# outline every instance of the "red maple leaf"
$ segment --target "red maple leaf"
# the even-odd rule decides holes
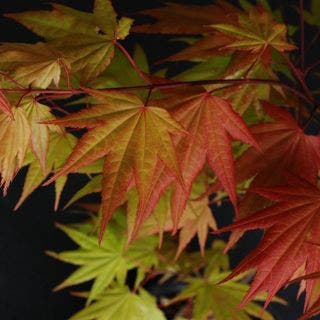
[[[264,229],[265,233],[258,247],[251,252],[234,270],[224,281],[226,281],[247,270],[252,268],[256,269],[256,275],[252,284],[241,304],[241,307],[251,300],[259,293],[266,290],[269,294],[264,306],[267,306],[276,292],[290,280],[300,268],[313,263],[314,253],[312,242],[318,241],[319,233],[320,191],[314,184],[290,174],[286,176],[287,181],[287,185],[283,186],[266,188],[256,188],[252,190],[262,196],[276,203],[264,209],[259,211],[247,218],[242,219],[227,227],[221,229],[216,232],[220,232],[239,230],[242,232],[255,229]]]
[[[184,193],[179,185],[174,186],[172,201],[172,212],[174,225],[177,226],[184,209],[192,187],[192,183],[204,166],[207,161],[210,166],[229,195],[232,203],[236,206],[237,200],[235,187],[236,183],[234,171],[234,163],[231,144],[233,138],[249,144],[258,149],[260,148],[252,136],[241,116],[235,112],[228,101],[218,97],[214,96],[209,92],[202,90],[187,96],[179,96],[178,100],[176,94],[173,99],[168,99],[166,103],[171,114],[191,135],[182,137],[177,144],[176,150],[181,164],[184,180],[189,191],[188,193]]]
[[[316,183],[320,164],[320,137],[305,134],[290,113],[276,106],[263,102],[264,109],[275,122],[257,124],[250,127],[250,131],[262,150],[262,152],[257,151],[255,148],[251,147],[241,156],[235,161],[236,179],[238,183],[254,177],[250,187],[270,187],[278,185],[285,182],[283,175],[288,170],[294,174],[299,175],[303,172],[304,178],[312,183]],[[257,194],[247,193],[239,203],[238,218],[243,218],[248,217],[266,206],[271,202]],[[233,245],[244,233],[237,229],[231,236],[226,250],[230,249]],[[215,192],[222,187],[216,184],[211,187],[209,192]]]

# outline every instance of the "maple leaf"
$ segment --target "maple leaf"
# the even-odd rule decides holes
[[[25,98],[21,103],[20,107],[25,111],[25,114],[30,126],[31,134],[30,139],[32,151],[39,161],[43,171],[46,171],[46,159],[49,146],[49,138],[50,132],[56,132],[61,133],[61,129],[57,126],[51,125],[40,124],[41,121],[47,119],[54,119],[55,117],[51,114],[50,109],[48,106],[39,103],[34,99],[29,99]]]
[[[251,127],[251,132],[263,151],[262,153],[256,152],[255,148],[250,148],[239,157],[235,163],[237,182],[241,182],[252,178],[251,187],[270,187],[278,185],[285,182],[284,173],[288,170],[294,174],[299,175],[304,171],[304,177],[312,183],[316,183],[320,164],[320,137],[305,134],[291,115],[287,111],[263,101],[263,106],[268,115],[275,120],[275,122],[258,124]],[[250,193],[246,193],[244,197],[239,203],[238,218],[244,218],[249,217],[259,210],[270,204],[270,201],[262,197],[258,194]],[[228,250],[243,236],[243,231],[239,230],[234,230],[231,235],[226,250]],[[219,188],[216,183],[210,190],[215,193]]]
[[[98,297],[94,303],[72,316],[69,320],[113,320],[116,314],[117,320],[150,320],[148,319],[157,320],[165,320],[165,317],[160,309],[157,308],[155,298],[146,291],[142,289],[139,289],[138,293],[131,292],[127,286],[116,286],[105,291]],[[81,296],[86,296],[82,294]]]
[[[151,16],[158,20],[154,23],[133,27],[134,32],[151,33],[176,34],[203,34],[208,32],[208,28],[205,26],[216,23],[221,23],[227,21],[232,20],[240,10],[224,1],[220,1],[216,4],[203,6],[195,5],[187,5],[172,3],[167,3],[165,7],[146,10],[140,13]]]
[[[89,233],[62,225],[56,225],[75,242],[79,245],[79,249],[71,251],[62,252],[58,254],[53,252],[47,252],[50,256],[63,261],[80,267],[58,286],[54,290],[58,290],[92,280],[94,280],[91,290],[88,297],[88,305],[94,300],[116,279],[120,284],[124,284],[128,270],[139,267],[139,278],[153,266],[157,264],[157,258],[154,252],[156,245],[156,239],[153,237],[149,237],[133,242],[126,250],[125,223],[123,212],[116,212],[116,221],[113,221],[105,234],[104,239],[100,245],[96,236]],[[90,230],[90,226],[86,229]]]
[[[26,177],[25,179],[22,193],[14,209],[17,210],[22,204],[25,200],[35,189],[41,185],[41,184],[52,171],[55,172],[62,166],[70,154],[76,144],[76,138],[72,135],[67,133],[60,129],[60,132],[50,132],[49,141],[49,146],[45,164],[45,170],[37,158],[32,157],[30,161],[25,164],[29,165]],[[55,184],[55,188],[56,196],[54,208],[57,210],[62,190],[66,182],[66,177],[61,177],[56,180]],[[59,151],[57,154],[57,149]]]
[[[6,14],[6,16],[12,18],[46,39],[55,48],[62,52],[70,63],[73,72],[79,72],[82,82],[86,83],[95,78],[104,71],[110,63],[114,53],[114,42],[118,39],[124,39],[128,34],[130,28],[133,21],[128,18],[122,18],[118,23],[110,1],[95,0],[94,13],[86,13],[60,5],[53,5],[53,11],[33,11],[25,13],[20,13]]]
[[[85,127],[91,129],[79,141],[63,168],[46,183],[48,184],[60,176],[76,171],[80,168],[102,157],[107,156],[104,163],[104,169],[102,185],[102,206],[103,216],[100,236],[101,238],[106,226],[113,212],[121,203],[128,188],[133,181],[137,188],[139,196],[139,212],[138,216],[143,214],[147,207],[152,207],[156,203],[148,203],[152,193],[153,176],[159,159],[163,162],[172,175],[183,185],[183,180],[181,176],[170,134],[185,134],[184,130],[180,124],[171,118],[166,110],[151,106],[145,107],[142,101],[137,96],[115,92],[110,92],[105,94],[97,93],[96,97],[101,100],[101,104],[95,105],[90,108],[54,121],[45,121],[48,123],[80,128]]]
[[[240,14],[238,20],[235,24],[215,24],[210,26],[221,32],[234,37],[234,41],[225,47],[240,50],[248,50],[252,52],[256,52],[262,55],[264,54],[269,55],[268,50],[272,48],[281,52],[285,51],[294,50],[296,47],[290,44],[286,40],[286,25],[275,22],[271,14],[261,6],[257,6],[250,9],[248,13]]]
[[[304,171],[304,177],[312,183],[317,182],[318,170],[320,167],[320,136],[306,135],[289,112],[263,101],[263,106],[267,114],[276,122],[263,123],[251,126],[250,130],[253,136],[261,148],[262,152],[257,151],[251,147],[240,156],[235,162],[236,174],[236,179],[238,183],[245,181],[254,177],[251,185],[255,187],[260,186],[274,186],[285,181],[282,174],[288,170],[294,174],[299,175]],[[239,217],[244,218],[249,216],[269,203],[268,201],[255,194],[247,193],[239,205]],[[238,230],[236,230],[228,247],[232,246],[243,233]],[[215,184],[209,188],[211,192],[215,192],[220,189],[219,184]]]
[[[68,202],[65,206],[65,208],[70,206],[74,203],[80,199],[85,196],[93,193],[97,193],[101,191],[102,187],[102,175],[97,175],[90,179],[89,181],[86,185],[76,192]]]
[[[190,198],[196,198],[205,191],[204,182],[198,179],[193,185],[192,191],[177,227],[180,231],[179,238],[179,245],[177,250],[175,259],[177,259],[192,239],[197,235],[199,243],[201,254],[204,255],[205,245],[209,229],[217,229],[216,222],[208,205],[208,200],[204,198],[198,201],[192,201]],[[172,203],[170,203],[172,191],[169,189],[162,195],[152,213],[143,223],[136,238],[142,238],[154,234],[159,234],[159,247],[161,247],[163,239],[163,233],[174,230],[175,227],[171,218],[172,215],[171,210]],[[133,189],[128,193],[127,212],[128,238],[132,238],[132,234],[134,230],[138,204],[137,192]]]
[[[314,257],[309,255],[314,252],[310,248],[309,241],[315,242],[319,235],[317,224],[320,207],[320,193],[317,187],[309,182],[292,175],[287,175],[287,185],[278,187],[267,188],[255,188],[253,191],[277,203],[259,211],[247,218],[241,219],[230,226],[221,229],[217,232],[222,232],[235,230],[246,231],[260,228],[265,230],[264,236],[258,247],[251,252],[233,271],[224,281],[226,281],[247,270],[252,268],[256,268],[256,276],[241,304],[242,307],[257,294],[263,291],[268,291],[268,297],[265,303],[266,307],[278,290],[290,280],[303,264],[311,262]]]
[[[232,86],[223,90],[219,90],[222,97],[226,99],[231,103],[235,110],[242,114],[251,106],[261,108],[261,100],[269,101],[272,93],[277,93],[283,97],[285,96],[282,90],[279,86],[267,84],[243,84],[236,86]],[[220,77],[224,79],[240,79],[244,77],[271,80],[279,80],[269,64],[265,64],[262,59],[257,58],[256,54],[241,51],[234,54],[225,73]],[[218,85],[207,86],[212,90],[218,88]]]
[[[319,2],[315,0],[311,0],[310,9],[310,11],[304,10],[303,15],[304,19],[308,24],[318,26],[320,25],[320,15],[319,6]]]
[[[20,108],[13,107],[11,110],[13,115],[13,118],[6,113],[0,113],[0,139],[2,142],[0,148],[0,167],[1,179],[0,186],[3,186],[5,195],[8,187],[16,174],[22,166],[29,144],[31,132],[29,124],[24,111]]]
[[[248,289],[249,285],[240,282],[247,274],[242,275],[236,279],[222,285],[217,283],[229,274],[229,263],[228,258],[223,253],[224,242],[220,241],[214,241],[212,247],[206,251],[207,259],[203,269],[202,276],[195,277],[189,275],[182,278],[186,283],[186,287],[175,297],[168,302],[171,304],[193,298],[192,319],[199,320],[211,319],[213,317],[218,320],[237,319],[249,320],[252,316],[261,319],[270,320],[275,318],[267,311],[262,316],[262,307],[256,303],[264,300],[264,296],[260,295],[252,302],[246,306],[243,310],[239,310],[237,306]],[[272,301],[283,302],[281,299],[276,298]]]
[[[9,72],[16,81],[22,85],[26,86],[30,86],[38,88],[48,88],[53,82],[58,88],[61,75],[61,70],[67,70],[70,68],[69,63],[64,57],[64,55],[51,45],[44,43],[29,44],[13,43],[5,44],[0,46],[0,57],[1,61],[0,66],[2,70]]]
[[[39,103],[34,98],[25,98],[20,101],[20,106],[12,108],[13,118],[5,113],[0,113],[1,121],[1,131],[2,139],[7,142],[2,144],[0,157],[1,167],[0,171],[2,176],[2,180],[1,185],[3,185],[5,194],[10,183],[15,175],[24,164],[28,149],[30,147],[38,162],[37,166],[42,172],[40,176],[47,171],[46,166],[47,159],[46,159],[49,146],[49,134],[54,132],[61,133],[61,129],[59,127],[52,125],[40,124],[39,121],[46,119],[54,118],[50,111],[49,107]]]
[[[235,186],[235,181],[232,150],[231,147],[231,137],[252,145],[259,148],[240,115],[235,112],[230,104],[225,100],[215,96],[206,91],[201,91],[190,96],[182,95],[182,97],[169,99],[166,103],[172,115],[191,135],[182,139],[177,146],[177,152],[180,157],[182,171],[186,185],[189,190],[188,194],[183,193],[178,184],[173,191],[172,209],[174,225],[177,226],[179,220],[182,213],[191,190],[192,183],[203,167],[207,159],[210,166],[229,195],[232,202],[236,207],[237,200]]]
[[[208,231],[210,229],[216,230],[217,228],[216,222],[210,209],[207,198],[196,201],[188,201],[184,210],[183,215],[184,218],[181,224],[182,225],[180,230],[179,237],[179,244],[176,255],[176,259],[177,258],[196,234],[198,237],[201,254],[204,255],[204,251],[206,243]],[[191,197],[194,198],[198,197],[204,190],[204,184],[198,183],[193,183],[193,189],[191,193]]]

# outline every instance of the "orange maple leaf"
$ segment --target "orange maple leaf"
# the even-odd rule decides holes
[[[149,203],[150,199],[158,200],[153,198],[153,179],[156,174],[158,161],[162,161],[165,167],[176,179],[183,188],[184,183],[176,157],[176,153],[170,135],[186,133],[181,125],[173,119],[165,109],[150,106],[145,107],[143,102],[136,96],[117,92],[99,93],[89,90],[101,103],[58,120],[45,122],[67,127],[86,128],[90,129],[79,141],[66,163],[46,184],[50,183],[58,177],[76,171],[80,168],[100,158],[106,156],[104,164],[102,184],[102,218],[100,236],[101,240],[107,224],[114,211],[123,201],[126,191],[130,186],[135,185],[139,195],[138,217],[144,216],[145,211],[150,210],[149,207],[154,207],[156,203]],[[140,218],[137,218],[137,223],[140,224]]]

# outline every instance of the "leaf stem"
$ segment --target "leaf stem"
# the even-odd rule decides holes
[[[311,102],[315,105],[315,101],[310,90],[309,89],[305,81],[304,76],[300,69],[296,68],[288,57],[283,53],[281,53],[282,56],[285,60],[287,64],[299,82],[305,94]]]
[[[301,71],[304,72],[305,56],[305,41],[304,22],[304,5],[303,1],[305,0],[300,0],[299,3],[300,22],[300,50],[301,58],[300,63]]]
[[[8,80],[9,81],[13,83],[18,87],[21,89],[25,89],[27,88],[22,85],[17,81],[9,75],[5,73],[0,71],[0,76],[2,76]]]
[[[132,66],[143,80],[148,83],[151,84],[151,82],[149,78],[147,76],[140,68],[136,63],[127,50],[117,41],[114,42],[114,43],[121,51],[126,57]]]
[[[146,108],[148,105],[148,103],[150,99],[152,92],[154,88],[153,84],[150,88],[149,88],[147,97],[145,101],[145,104],[144,104]]]
[[[316,61],[306,68],[304,73],[305,75],[305,76],[313,69],[319,65],[320,65],[320,59]]]

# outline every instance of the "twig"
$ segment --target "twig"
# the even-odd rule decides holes
[[[144,106],[147,107],[148,105],[148,103],[150,99],[152,92],[154,88],[154,86],[151,86],[149,89],[147,97],[145,101]]]
[[[102,92],[104,91],[127,90],[135,90],[148,89],[153,88],[153,90],[160,89],[171,89],[184,87],[189,86],[205,85],[216,84],[232,84],[236,85],[253,84],[259,84],[272,85],[279,86],[293,93],[299,97],[307,103],[314,106],[314,100],[311,95],[312,100],[304,94],[297,90],[277,80],[261,79],[225,79],[209,80],[187,81],[173,82],[153,84],[133,86],[112,88],[102,89],[95,89]],[[2,92],[13,93],[22,93],[28,92],[36,94],[52,94],[58,96],[71,95],[84,94],[88,93],[83,89],[64,89],[66,90],[60,89],[56,90],[52,89],[1,89]]]
[[[320,59],[316,61],[306,68],[304,72],[304,73],[306,77],[308,73],[313,69],[319,65],[320,65]]]
[[[306,84],[304,77],[300,70],[296,68],[287,56],[283,53],[281,53],[282,56],[285,60],[287,64],[292,71],[295,76],[301,85],[302,88],[305,94],[311,102],[315,105],[315,101],[311,93],[311,92]]]
[[[300,63],[301,71],[304,72],[305,56],[305,41],[304,22],[304,5],[303,1],[305,0],[300,0],[299,3],[300,22],[300,50],[301,58]]]

